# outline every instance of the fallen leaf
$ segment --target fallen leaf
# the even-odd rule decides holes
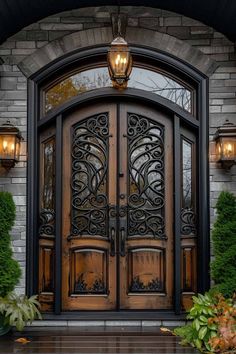
[[[163,327],[162,327],[159,329],[163,332],[167,332],[173,334],[173,333],[170,329]]]
[[[26,338],[19,338],[15,340],[15,342],[23,344],[26,344],[30,342],[31,341]]]

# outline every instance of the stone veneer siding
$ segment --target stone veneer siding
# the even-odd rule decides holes
[[[0,66],[0,125],[8,119],[20,129],[25,139],[22,144],[21,161],[8,174],[0,167],[0,190],[6,190],[13,194],[17,210],[16,222],[12,232],[12,245],[15,257],[19,261],[23,271],[23,276],[16,290],[23,293],[25,289],[26,235],[26,169],[27,159],[26,154],[27,132],[27,79],[17,65],[37,50],[50,42],[75,32],[86,29],[111,26],[110,14],[118,11],[116,7],[96,7],[67,11],[44,19],[25,28],[10,38],[0,46],[0,57],[4,61]],[[236,56],[234,44],[228,40],[225,36],[211,28],[199,22],[172,12],[144,7],[122,7],[120,11],[128,14],[128,26],[143,28],[170,35],[199,50],[209,58],[213,59],[217,64],[217,68],[210,78],[209,110],[210,114],[210,142],[217,127],[227,119],[236,124]],[[216,200],[221,190],[229,190],[236,193],[236,166],[227,172],[215,164],[214,157],[210,154],[210,185],[211,223],[215,216],[214,208]],[[210,152],[214,152],[213,144],[210,144]],[[145,38],[147,45],[149,40]]]

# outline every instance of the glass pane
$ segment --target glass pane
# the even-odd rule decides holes
[[[42,168],[43,174],[42,172],[41,191],[41,200],[40,223],[40,235],[54,235],[55,205],[55,138],[53,137],[42,144],[42,159],[41,163],[43,164]]]
[[[192,144],[185,140],[182,140],[182,207],[185,208],[190,208],[192,205]]]
[[[46,91],[45,98],[45,113],[47,113],[78,95],[91,90],[107,87],[112,87],[107,67],[100,67],[83,71],[75,74],[63,80]],[[173,102],[178,105],[183,109],[191,113],[192,111],[192,92],[183,85],[172,79],[165,74],[138,67],[133,67],[128,85],[128,87],[148,91],[161,96]]]
[[[55,176],[55,143],[54,138],[50,140],[44,144],[44,176],[43,197],[43,207],[46,209],[54,209],[54,199],[53,194],[54,196]]]
[[[128,113],[128,129],[127,133],[128,145],[128,168],[129,172],[128,181],[128,218],[129,228],[128,235],[133,236],[148,236],[160,238],[165,238],[164,205],[164,128],[151,120],[139,115]]]
[[[188,112],[192,112],[191,103],[192,105],[191,98],[191,91],[186,88],[182,85],[170,78],[161,73],[156,72],[142,68],[138,68],[134,67],[132,71],[130,80],[127,87],[130,87],[147,91],[157,94],[175,103]]]
[[[107,194],[108,164],[107,164],[109,136],[108,117],[108,113],[103,113],[91,117],[79,123],[74,127],[72,139],[72,175],[71,179],[72,197],[72,236],[91,235],[107,236],[107,205],[108,207]]]

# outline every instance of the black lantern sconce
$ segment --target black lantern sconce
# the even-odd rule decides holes
[[[7,171],[8,170],[15,166],[15,163],[19,162],[20,154],[20,148],[21,140],[24,140],[23,139],[20,132],[18,128],[17,128],[8,121],[6,123],[1,126],[0,127],[0,165],[4,167]]]
[[[118,32],[117,36],[111,43],[107,56],[107,60],[109,73],[112,83],[113,87],[121,90],[126,88],[132,69],[132,57],[129,49],[128,44],[122,36],[121,33],[121,16],[118,11],[117,24]]]
[[[217,162],[221,163],[222,167],[229,169],[235,164],[236,164],[236,125],[235,125],[227,120],[226,121],[222,126],[220,126],[217,130],[214,139],[216,143],[216,152]]]

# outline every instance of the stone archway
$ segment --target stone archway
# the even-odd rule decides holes
[[[54,61],[58,60],[64,56],[71,54],[76,51],[83,50],[96,46],[107,45],[112,41],[112,29],[109,27],[103,27],[80,31],[67,35],[60,39],[53,41],[41,48],[37,50],[32,54],[24,59],[18,66],[26,77],[33,75],[47,65]],[[217,67],[217,63],[198,49],[191,46],[187,43],[167,34],[145,29],[128,27],[126,33],[126,39],[130,45],[141,45],[167,54],[176,57],[199,71],[206,76],[211,76]]]

